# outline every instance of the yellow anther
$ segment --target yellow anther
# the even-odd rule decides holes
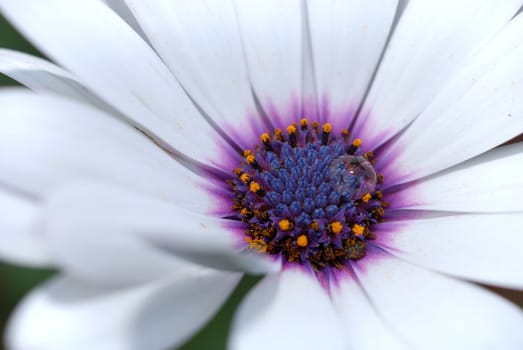
[[[238,176],[242,173],[242,170],[239,168],[235,168],[234,170],[234,174]]]
[[[249,164],[253,164],[255,161],[255,156],[251,154],[247,156],[246,155],[246,159]]]
[[[267,250],[267,246],[266,242],[261,239],[254,239],[249,242],[249,248],[254,250],[260,253],[265,253]]]
[[[352,145],[355,147],[360,147],[362,143],[362,140],[358,138],[357,138],[353,140]]]
[[[373,196],[369,193],[367,193],[363,196],[362,196],[361,200],[365,203],[367,203],[372,197]]]
[[[240,180],[245,183],[248,183],[250,180],[250,176],[247,174],[245,173],[240,176]]]
[[[364,233],[365,229],[365,227],[361,225],[357,224],[355,224],[352,228],[352,230],[356,236],[362,235]]]
[[[349,131],[347,129],[343,129],[342,128],[341,133],[343,136],[347,136],[349,135]]]
[[[333,233],[338,234],[343,230],[343,224],[341,222],[337,221],[333,222],[329,225],[330,229]]]
[[[297,131],[296,125],[292,124],[288,126],[287,129],[286,129],[289,134],[295,134]]]
[[[257,183],[258,182],[252,181],[249,186],[250,191],[254,193],[256,193],[261,190],[261,186]]]
[[[307,118],[302,118],[300,121],[300,125],[302,128],[306,128],[308,127],[308,123],[309,123]]]
[[[318,222],[313,222],[310,224],[310,228],[314,230],[319,230],[319,226]]]
[[[270,141],[271,139],[270,135],[267,133],[263,133],[260,137],[261,142],[266,143]]]
[[[306,247],[308,244],[308,237],[306,235],[302,234],[303,235],[298,236],[297,241],[296,240],[298,246],[301,247]]]
[[[382,192],[378,190],[379,191],[375,191],[375,196],[377,199],[381,199],[383,198],[383,194]]]
[[[290,221],[286,219],[283,219],[279,221],[278,225],[281,231],[288,231],[291,227],[291,223]]]
[[[245,150],[244,150],[243,154],[246,159],[248,156],[253,154],[251,150],[247,149]]]
[[[329,123],[325,123],[322,128],[323,132],[330,133],[332,129],[332,125]]]
[[[240,212],[241,215],[246,216],[248,215],[250,211],[246,208],[242,208]]]

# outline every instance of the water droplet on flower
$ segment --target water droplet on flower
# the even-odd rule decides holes
[[[372,165],[367,159],[362,156],[345,155],[332,160],[329,165],[329,176],[334,180],[338,182],[337,190],[340,193],[350,192],[352,199],[360,198],[367,193],[372,193],[375,189],[377,181],[377,175]]]

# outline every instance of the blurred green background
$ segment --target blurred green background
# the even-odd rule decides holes
[[[17,303],[29,290],[52,276],[54,272],[23,268],[6,264],[0,262],[0,328],[2,334],[9,315]],[[249,288],[256,282],[255,278],[249,277],[244,280],[237,289],[229,301],[209,324],[198,334],[181,349],[186,350],[215,350],[225,349],[226,338],[232,317],[235,309],[238,303]],[[13,49],[37,55],[42,55],[33,47],[10,26],[3,17],[0,16],[0,47]],[[17,85],[14,81],[0,74],[0,86]],[[1,344],[0,349],[3,349]]]
[[[22,268],[0,263],[0,329],[3,330],[9,315],[19,300],[33,287],[44,281],[52,275],[54,271],[46,271]],[[252,285],[256,282],[256,278],[248,278],[243,281],[229,301],[209,324],[187,344],[181,349],[186,350],[216,350],[225,349],[226,338],[233,313],[238,303]],[[39,55],[39,52],[35,49],[25,40],[0,16],[0,47],[5,47]],[[489,288],[523,307],[523,293],[499,288]],[[15,85],[16,83],[0,74],[0,85]]]

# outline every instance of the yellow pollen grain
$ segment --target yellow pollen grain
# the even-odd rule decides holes
[[[244,150],[243,154],[246,159],[248,156],[253,154],[251,150],[247,149],[245,150]]]
[[[363,196],[362,196],[361,200],[365,203],[367,203],[372,197],[373,196],[369,193],[367,193]]]
[[[295,134],[297,130],[296,126],[293,124],[290,125],[286,128],[288,129],[286,129],[289,134]]]
[[[331,123],[325,123],[322,128],[323,132],[330,133],[332,129],[332,127]]]
[[[365,227],[361,225],[357,224],[355,224],[352,228],[352,230],[356,236],[362,235],[365,229]]]
[[[267,250],[267,246],[266,242],[260,239],[256,239],[254,240],[250,240],[252,241],[247,243],[249,243],[249,248],[254,250],[260,253],[265,253]]]
[[[250,183],[249,188],[251,192],[255,193],[261,190],[261,186],[256,182],[254,181]]]
[[[246,159],[249,164],[253,164],[255,161],[255,156],[251,154],[251,155],[246,156]]]
[[[270,141],[271,139],[270,135],[267,133],[263,133],[260,137],[261,142],[266,143]]]
[[[300,125],[305,128],[306,127],[308,126],[308,122],[309,123],[307,118],[302,118],[300,121]]]
[[[250,177],[249,175],[244,173],[244,175],[243,173],[240,177],[240,180],[245,183],[248,183],[250,181]]]
[[[298,237],[296,242],[299,247],[306,247],[308,244],[308,239],[306,235],[303,234]]]
[[[330,228],[333,233],[338,234],[343,230],[343,224],[341,222],[337,221],[334,222],[330,224]]]
[[[234,174],[238,176],[238,174],[239,176],[242,172],[240,168],[235,168],[234,170]]]
[[[357,138],[353,140],[352,145],[355,147],[360,147],[362,143],[362,140],[358,138]]]
[[[285,219],[283,219],[279,221],[278,225],[281,231],[287,231],[291,228],[291,224],[289,220]]]
[[[241,215],[246,216],[249,214],[249,210],[246,208],[242,208],[240,212]]]
[[[312,222],[310,226],[311,229],[315,230],[319,230],[319,226],[318,222]]]

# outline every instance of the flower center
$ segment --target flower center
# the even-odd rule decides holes
[[[380,188],[383,181],[383,175],[377,175],[372,165],[372,152],[362,153],[360,147],[362,143],[360,139],[350,140],[349,133],[343,129],[339,137],[333,136],[331,124],[309,123],[307,119],[302,119],[299,124],[290,124],[285,133],[280,129],[260,135],[261,144],[244,152],[244,160],[234,172],[235,177],[229,181],[232,187],[235,218],[245,223],[245,240],[249,248],[262,253],[281,256],[286,262],[307,265],[318,271],[328,268],[342,269],[348,261],[360,259],[365,256],[367,241],[374,238],[373,226],[382,220],[385,204]]]

